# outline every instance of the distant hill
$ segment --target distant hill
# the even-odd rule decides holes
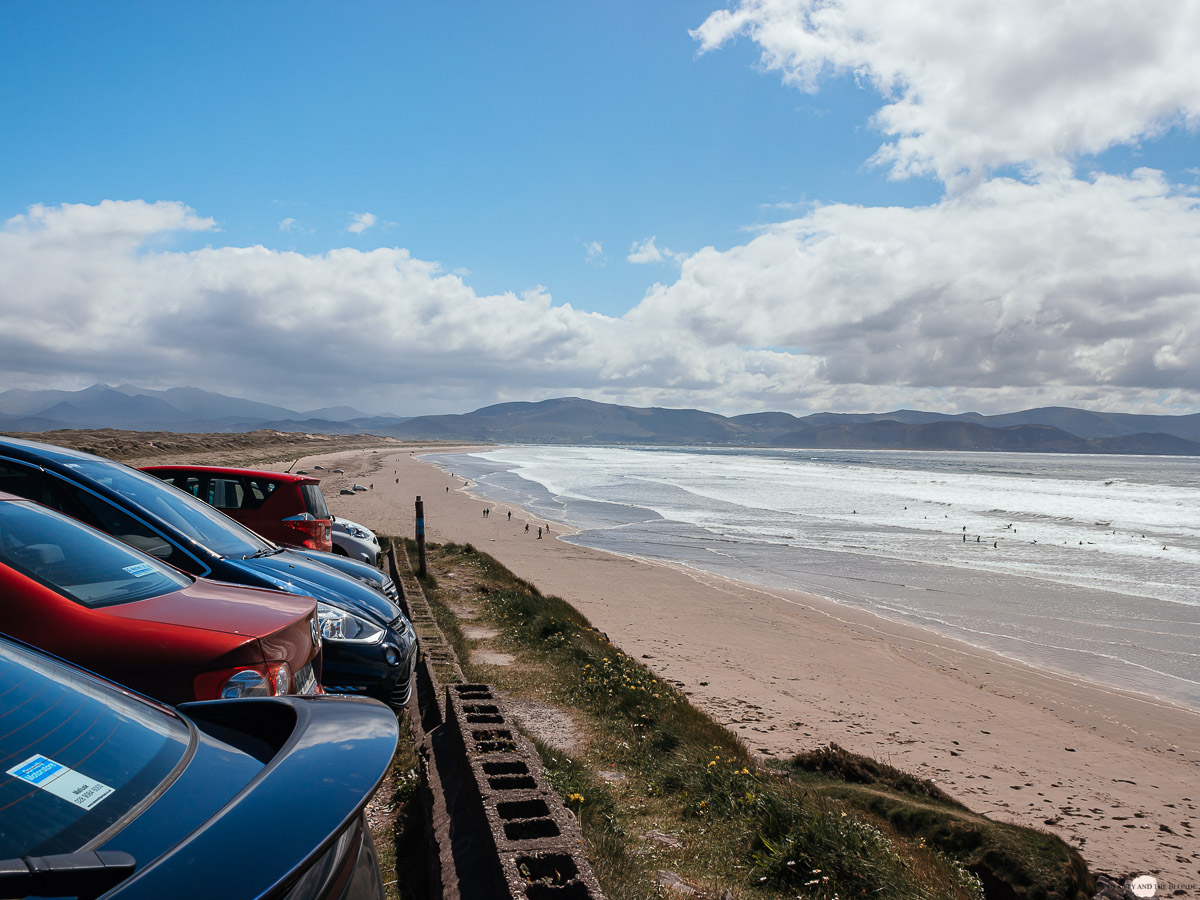
[[[486,407],[468,414],[416,417],[386,428],[382,433],[399,438],[534,443],[627,443],[860,449],[969,450],[1003,450],[1200,455],[1200,416],[1141,416],[1130,414],[1109,414],[1062,408],[1024,411],[1003,416],[955,415],[905,410],[892,413],[848,414],[821,413],[799,418],[783,412],[757,413],[728,418],[699,410],[626,407],[573,398],[562,398],[534,403],[509,403]],[[1059,423],[1071,423],[1085,432],[1080,434]]]
[[[78,391],[14,389],[0,393],[0,427],[7,431],[37,432],[60,429],[110,428],[142,431],[203,432],[246,432],[266,428],[284,431],[304,431],[312,433],[347,433],[347,422],[380,420],[389,424],[403,420],[397,417],[372,417],[348,405],[300,412],[283,407],[188,387],[154,390],[128,385],[113,386],[97,384]],[[350,431],[369,431],[369,428],[351,428]]]
[[[0,393],[0,431],[39,432],[60,429],[111,428],[140,431],[240,433],[258,430],[328,434],[366,433],[408,439],[524,443],[642,444],[864,449],[973,450],[1200,455],[1200,415],[1169,416],[1105,413],[1062,407],[1048,407],[990,416],[974,413],[952,415],[907,409],[883,413],[820,413],[799,417],[783,412],[764,412],[728,417],[700,410],[621,406],[577,398],[496,404],[465,414],[415,417],[371,416],[346,406],[300,411],[187,387],[158,390],[97,384],[77,392],[12,390]]]

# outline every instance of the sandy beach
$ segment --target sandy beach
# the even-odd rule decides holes
[[[738,734],[753,751],[776,758],[831,742],[931,779],[973,809],[993,817],[1053,831],[1078,848],[1096,872],[1156,874],[1162,897],[1181,887],[1186,897],[1200,895],[1200,712],[1031,668],[946,638],[800,592],[769,590],[692,571],[576,547],[556,539],[569,530],[557,523],[530,519],[523,509],[476,498],[464,481],[422,461],[407,447],[401,450],[352,451],[302,459],[297,467],[321,476],[332,511],[384,533],[414,534],[414,497],[423,496],[428,540],[471,542],[544,591],[569,601],[621,648],[688,692],[693,702]],[[338,494],[354,482],[373,488],[352,497]],[[551,530],[539,541],[538,525]]]

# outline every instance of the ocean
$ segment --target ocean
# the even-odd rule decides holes
[[[425,458],[477,483],[473,490],[485,497],[519,504],[534,514],[581,529],[563,540],[610,552],[675,563],[754,584],[803,590],[966,641],[1017,660],[1200,709],[1200,458],[990,453],[517,446]]]

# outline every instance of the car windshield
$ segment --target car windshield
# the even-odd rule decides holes
[[[0,859],[75,852],[114,826],[140,802],[174,779],[174,770],[184,760],[192,737],[188,725],[164,708],[151,705],[73,667],[0,638],[0,719],[5,723],[0,732]]]
[[[0,562],[34,579],[81,605],[93,608],[146,599],[177,591],[191,584],[191,579],[170,567],[66,516],[31,502],[0,501]]]
[[[114,490],[136,506],[146,510],[178,530],[192,541],[221,556],[240,558],[273,550],[274,546],[253,532],[202,501],[151,476],[128,467],[99,460],[72,460],[64,465],[89,479]]]

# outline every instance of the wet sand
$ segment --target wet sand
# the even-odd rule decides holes
[[[471,495],[469,486],[405,450],[354,451],[304,458],[297,467],[324,476],[323,489],[333,512],[385,533],[414,534],[414,498],[424,497],[427,540],[470,542],[540,588],[568,600],[623,649],[687,692],[693,701],[763,755],[777,758],[832,742],[930,779],[972,808],[995,818],[1053,831],[1080,850],[1096,872],[1156,874],[1160,882],[1192,886],[1182,897],[1200,895],[1200,712],[1028,667],[955,641],[801,592],[766,589],[686,569],[607,554],[554,539],[571,529]],[[338,494],[355,482],[374,489],[348,497]],[[538,525],[552,529],[538,541]]]

